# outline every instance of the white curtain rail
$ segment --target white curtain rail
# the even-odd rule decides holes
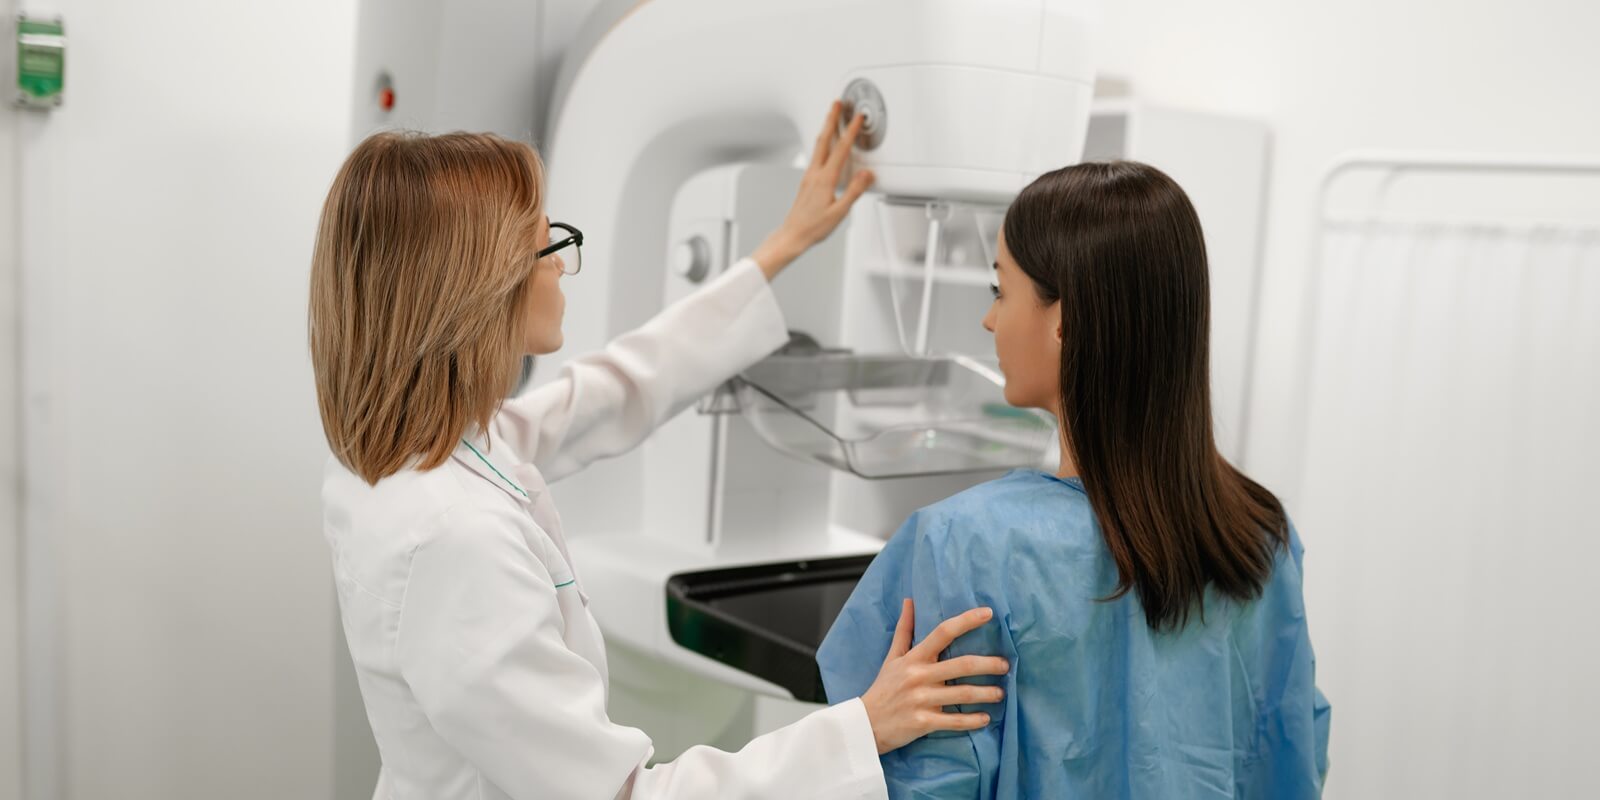
[[[1590,223],[1582,223],[1559,219],[1533,219],[1509,221],[1487,217],[1465,217],[1446,220],[1417,220],[1405,218],[1391,219],[1374,219],[1369,216],[1350,215],[1346,216],[1327,216],[1321,222],[1320,231],[1345,230],[1358,227],[1378,230],[1404,228],[1410,230],[1449,230],[1472,228],[1506,232],[1516,234],[1531,234],[1543,232],[1555,232],[1578,235],[1600,233],[1600,220]]]
[[[1377,189],[1374,198],[1374,206],[1380,206],[1388,190],[1399,177],[1417,173],[1453,174],[1595,175],[1600,178],[1600,156],[1574,156],[1552,157],[1546,156],[1363,150],[1350,152],[1336,160],[1324,173],[1318,184],[1315,205],[1316,220],[1319,226],[1326,218],[1326,201],[1334,185],[1342,178],[1352,173],[1365,171],[1384,173],[1384,179]]]

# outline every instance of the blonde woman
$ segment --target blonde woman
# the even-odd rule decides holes
[[[506,401],[521,356],[554,352],[562,345],[562,276],[580,269],[582,237],[574,227],[548,222],[540,161],[530,147],[488,135],[377,134],[357,147],[336,177],[323,211],[312,266],[309,329],[320,411],[332,454],[324,480],[325,533],[331,547],[343,622],[383,764],[376,796],[382,800],[473,798],[875,798],[886,794],[878,756],[935,730],[971,730],[987,723],[986,715],[943,713],[949,705],[998,701],[999,688],[945,684],[956,677],[1007,672],[1003,659],[973,656],[939,662],[938,653],[992,616],[982,608],[952,618],[913,648],[909,617],[903,618],[876,680],[861,696],[755,740],[737,754],[695,747],[673,762],[651,766],[648,736],[606,718],[607,668],[601,635],[577,579],[547,483],[639,444],[656,425],[786,341],[786,328],[767,282],[836,227],[872,179],[862,171],[836,194],[860,121],[836,137],[840,109],[834,104],[787,220],[756,251],[703,290],[591,356],[570,362],[556,381]]]

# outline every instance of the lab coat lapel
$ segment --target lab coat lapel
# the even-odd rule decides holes
[[[568,548],[559,515],[548,487],[539,471],[532,464],[522,463],[512,468],[515,480],[527,490],[529,496],[528,503],[531,514],[535,522],[553,541],[572,572],[581,599],[586,607],[589,599]]]
[[[566,543],[559,515],[543,477],[533,465],[524,462],[508,467],[494,461],[494,454],[509,452],[507,444],[484,437],[478,437],[477,441],[464,440],[453,455],[455,459],[517,501],[528,513],[538,527],[554,542],[572,575],[581,600],[586,608],[589,600]]]
[[[502,452],[504,445],[495,448],[488,440],[481,438],[474,442],[464,439],[452,455],[454,459],[520,503],[528,504],[530,500],[526,487],[514,483],[510,470],[496,465],[492,460],[492,454]]]

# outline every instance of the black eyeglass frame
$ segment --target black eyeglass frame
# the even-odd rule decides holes
[[[584,239],[583,233],[574,226],[560,222],[549,222],[550,229],[560,229],[567,232],[568,236],[538,251],[537,258],[541,260],[568,247],[579,247],[579,256],[570,272],[563,269],[563,273],[569,275],[577,275],[582,269],[581,249]]]

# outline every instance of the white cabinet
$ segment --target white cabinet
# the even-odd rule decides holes
[[[1244,452],[1264,223],[1269,139],[1266,125],[1255,120],[1169,108],[1123,99],[1098,101],[1091,117],[1084,153],[1084,161],[1133,160],[1153,165],[1173,177],[1191,197],[1204,228],[1210,268],[1212,313],[1211,370],[1218,447],[1229,460],[1238,464]]]

